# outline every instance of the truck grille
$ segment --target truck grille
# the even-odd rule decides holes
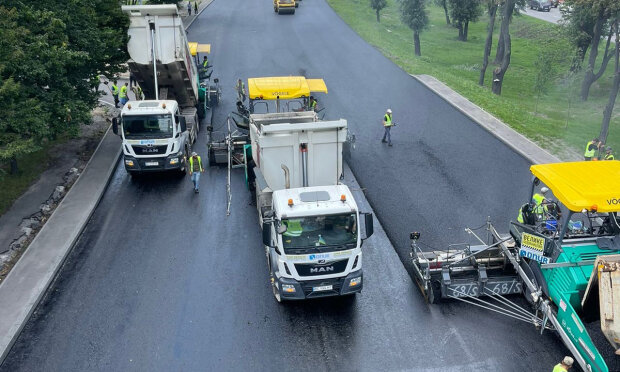
[[[339,295],[342,287],[344,279],[342,278],[334,278],[336,279],[317,280],[313,281],[301,282],[303,291],[306,298],[311,298],[329,296]],[[327,285],[331,285],[333,286],[332,290],[314,292],[314,287],[326,286]]]
[[[343,272],[346,268],[349,258],[324,264],[295,264],[295,268],[300,276],[314,276],[334,274]]]
[[[165,154],[167,149],[168,145],[154,146],[149,147],[140,145],[132,145],[132,147],[136,155],[156,155]]]

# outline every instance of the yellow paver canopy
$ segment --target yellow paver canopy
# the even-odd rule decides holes
[[[555,197],[572,211],[578,212],[584,209],[591,210],[594,205],[599,212],[615,212],[620,211],[620,161],[589,161],[532,165],[530,169],[533,174],[548,186],[552,190]]]
[[[196,56],[197,53],[206,53],[210,54],[211,45],[209,44],[200,44],[196,42],[188,42],[189,49],[192,56]]]
[[[286,77],[278,77],[248,78],[249,99],[261,99],[270,100],[279,98],[282,99],[291,99],[303,97],[309,97],[311,93],[318,92],[327,93],[327,88],[323,79],[307,79],[302,76],[290,76]]]

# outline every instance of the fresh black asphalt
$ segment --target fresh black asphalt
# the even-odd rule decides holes
[[[428,306],[408,274],[409,231],[420,230],[423,244],[438,248],[468,240],[463,228],[482,225],[489,215],[503,231],[528,193],[530,164],[366,44],[321,0],[303,0],[294,16],[277,16],[267,0],[216,0],[189,29],[190,40],[212,43],[212,61],[223,88],[223,100],[215,115],[215,130],[222,130],[226,114],[233,108],[235,78],[298,74],[325,79],[330,92],[318,98],[327,118],[346,118],[357,140],[349,163],[396,251],[397,256],[380,232],[364,246],[365,288],[356,298],[328,299],[280,305],[271,296],[257,218],[240,171],[233,172],[233,213],[226,218],[225,168],[209,168],[201,180],[201,194],[193,195],[189,178],[155,176],[132,180],[120,165],[84,234],[0,370],[7,371],[201,371],[275,370],[548,371],[568,352],[553,334],[540,335],[532,326],[457,302]],[[380,121],[387,107],[394,111],[393,148],[380,143],[382,132]],[[206,156],[204,131],[195,149]]]

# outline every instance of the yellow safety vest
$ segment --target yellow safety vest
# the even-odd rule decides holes
[[[391,115],[385,114],[384,119],[386,128],[387,127],[392,126],[392,119]]]
[[[197,165],[199,166],[198,170],[195,170],[194,168],[193,157],[190,157],[189,161],[190,165],[190,170],[193,172],[199,172],[202,170],[201,157],[197,155],[198,163]]]
[[[112,95],[117,96],[119,94],[119,90],[117,86],[114,84],[112,84]]]
[[[607,154],[604,159],[605,160],[615,160],[615,158],[613,154]]]
[[[555,364],[553,371],[551,372],[567,372],[567,369],[560,363],[556,365]]]
[[[595,150],[593,149],[591,150],[589,149],[590,145],[595,144],[593,143],[595,142],[591,141],[587,143],[585,150],[584,157],[589,158],[590,158],[594,157],[595,153]]]
[[[119,97],[122,98],[127,98],[127,86],[123,85],[120,90],[120,94]]]

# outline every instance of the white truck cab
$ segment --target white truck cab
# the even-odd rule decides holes
[[[155,171],[176,170],[184,172],[186,160],[189,156],[190,146],[193,139],[187,127],[187,118],[180,113],[178,103],[172,100],[146,100],[144,101],[131,101],[124,106],[121,112],[120,121],[113,123],[116,132],[121,136],[125,168],[131,175],[142,172]],[[197,118],[194,119],[197,126]]]
[[[364,238],[373,234],[372,214],[360,214],[356,203],[348,187],[344,185],[331,185],[278,190],[273,192],[272,217],[263,220],[263,236],[274,295],[278,301],[285,299],[299,299],[352,294],[362,291],[363,286],[362,257],[361,246]],[[365,235],[360,232],[360,216],[365,216]]]

